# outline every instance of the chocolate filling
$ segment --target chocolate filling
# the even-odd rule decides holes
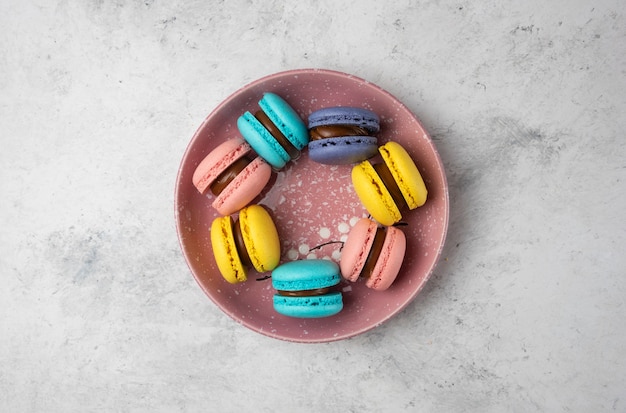
[[[310,130],[310,140],[316,140],[334,137],[351,136],[368,136],[369,134],[367,130],[361,127],[354,125],[324,125],[315,127]]]
[[[322,288],[310,290],[290,291],[278,290],[278,295],[284,296],[295,297],[316,296],[323,295],[329,292],[331,288],[325,287],[327,288]]]
[[[246,166],[251,163],[252,160],[246,157],[242,157],[234,162],[216,178],[214,182],[210,186],[211,191],[215,196],[219,195]]]
[[[299,150],[291,143],[279,129],[269,118],[261,109],[254,114],[255,117],[268,131],[278,142],[288,154],[291,159],[298,158],[300,154]]]
[[[391,172],[385,162],[381,162],[373,165],[374,170],[375,170],[389,191],[392,197],[399,209],[408,208],[406,201]]]
[[[240,221],[238,220],[233,223],[232,218],[230,218],[233,225],[233,233],[235,241],[236,249],[240,259],[243,265],[248,267],[252,266],[252,262],[247,250],[245,244],[241,228]]]
[[[386,231],[383,227],[379,227],[375,233],[374,240],[365,263],[362,270],[361,269],[360,277],[367,278],[371,277],[375,266],[381,253],[384,243],[386,236]]]

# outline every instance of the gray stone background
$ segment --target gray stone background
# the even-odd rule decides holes
[[[4,412],[254,412],[298,411],[577,412],[626,411],[626,223],[626,115],[626,4],[622,0],[494,1],[334,1],[301,2],[259,1],[1,0],[0,5],[0,195],[0,410]],[[447,170],[451,201],[450,228],[442,259],[426,288],[404,312],[375,330],[352,339],[329,344],[301,345],[267,338],[242,327],[223,314],[200,290],[183,260],[175,230],[173,199],[177,168],[190,138],[207,114],[233,91],[260,77],[283,70],[311,67],[346,71],[377,84],[406,104],[431,132]]]

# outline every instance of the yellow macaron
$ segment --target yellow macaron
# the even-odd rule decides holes
[[[354,166],[352,172],[352,182],[359,199],[373,218],[384,225],[392,225],[402,218],[401,210],[406,208],[411,210],[423,205],[426,201],[428,192],[422,177],[414,162],[406,150],[399,144],[395,142],[389,142],[378,149],[384,162],[373,164],[368,160],[362,162]]]
[[[273,270],[278,265],[280,258],[280,242],[275,224],[266,209],[258,205],[251,205],[240,210],[238,220],[230,216],[216,218],[211,225],[211,241],[213,251],[218,268],[223,277],[230,283],[239,283],[247,280],[248,270],[252,267],[259,273]]]

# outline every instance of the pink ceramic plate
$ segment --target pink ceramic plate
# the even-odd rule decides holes
[[[384,90],[359,78],[334,71],[309,69],[283,72],[262,78],[240,89],[223,102],[209,115],[193,137],[185,153],[178,173],[175,202],[178,235],[184,256],[197,282],[214,303],[236,321],[255,331],[274,338],[299,342],[327,342],[348,338],[367,331],[381,324],[399,312],[415,298],[428,279],[441,253],[447,229],[449,207],[447,183],[442,163],[428,134],[413,114],[400,102]],[[423,176],[429,192],[427,203],[419,209],[403,213],[403,219],[408,225],[401,227],[407,236],[407,254],[400,273],[394,284],[387,291],[377,292],[367,289],[362,282],[352,283],[344,282],[338,287],[343,291],[344,309],[339,315],[320,319],[294,319],[277,314],[272,307],[273,290],[270,279],[259,280],[264,276],[252,271],[247,282],[237,285],[227,284],[217,270],[210,243],[210,226],[217,213],[211,208],[211,199],[199,194],[192,184],[192,175],[199,162],[218,144],[238,134],[236,120],[246,110],[255,111],[263,92],[273,92],[283,97],[305,120],[312,111],[325,107],[339,105],[364,107],[377,112],[381,119],[380,144],[393,139],[404,146],[414,159]],[[350,229],[359,218],[368,215],[351,186],[351,166],[326,166],[309,160],[305,149],[301,157],[276,173],[268,186],[255,202],[267,206],[272,212],[282,243],[282,261],[310,258],[325,258],[339,262],[341,244],[328,242],[345,240]]]

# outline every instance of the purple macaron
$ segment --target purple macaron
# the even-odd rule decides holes
[[[312,112],[308,118],[308,124],[310,139],[308,146],[309,156],[313,161],[324,164],[346,164],[357,163],[370,158],[376,154],[378,149],[378,140],[374,135],[379,131],[380,127],[379,117],[376,113],[362,108],[350,107],[329,107]]]

